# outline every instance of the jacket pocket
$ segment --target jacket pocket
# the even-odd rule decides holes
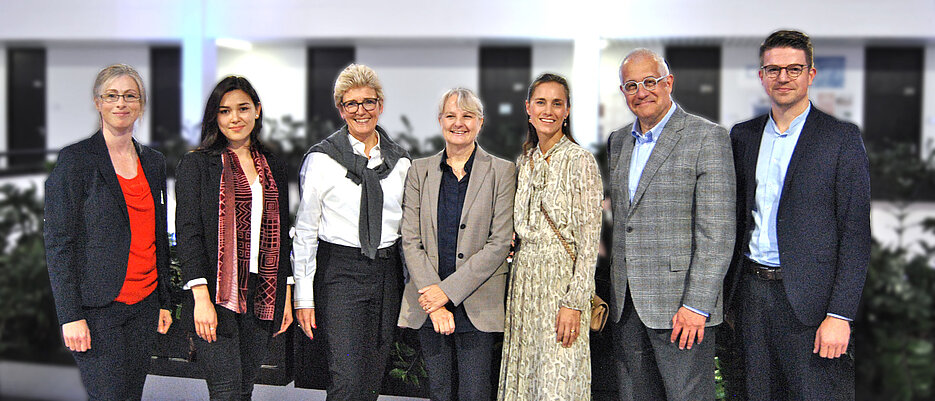
[[[689,268],[691,261],[691,255],[674,255],[669,257],[669,270],[673,272],[685,271]]]

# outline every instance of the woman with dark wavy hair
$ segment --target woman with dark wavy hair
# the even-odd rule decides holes
[[[208,98],[202,124],[202,142],[199,148],[183,156],[177,169],[176,198],[176,227],[184,287],[193,293],[183,307],[183,319],[196,334],[195,343],[198,362],[206,380],[211,400],[249,400],[261,365],[266,356],[271,337],[285,332],[292,321],[292,310],[289,255],[291,243],[289,239],[288,181],[285,163],[266,148],[258,137],[262,126],[262,107],[256,91],[244,77],[229,76],[220,81]]]
[[[542,74],[530,86],[526,102],[529,121],[527,139],[517,163],[518,182],[514,203],[514,225],[517,243],[507,291],[506,316],[498,400],[590,400],[591,371],[589,343],[590,301],[595,289],[594,276],[601,223],[602,180],[594,156],[575,142],[570,129],[570,93],[567,81],[556,74]]]

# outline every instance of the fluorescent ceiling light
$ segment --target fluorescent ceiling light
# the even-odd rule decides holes
[[[252,50],[252,44],[249,42],[244,40],[228,38],[217,38],[215,41],[216,46],[235,50],[248,51]]]

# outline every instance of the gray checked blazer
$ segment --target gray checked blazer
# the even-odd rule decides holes
[[[409,274],[403,295],[398,326],[417,329],[422,326],[428,315],[420,308],[418,289],[436,283],[456,306],[463,303],[471,323],[479,330],[485,332],[503,332],[507,266],[506,262],[513,233],[513,203],[516,186],[516,169],[513,163],[490,155],[478,146],[476,152],[461,216],[461,229],[458,236],[457,249],[459,253],[454,273],[442,281],[438,275],[437,208],[442,172],[439,167],[443,153],[413,161],[406,179],[403,202],[403,215],[401,227],[403,253]]]
[[[629,201],[628,186],[629,167],[633,148],[632,124],[613,132],[608,141],[611,192],[614,220],[611,281],[612,290],[611,317],[615,322],[620,320],[628,285],[637,312],[643,324],[652,329],[671,329],[673,316],[683,304],[710,313],[707,326],[719,324],[723,317],[723,281],[731,260],[735,236],[735,177],[730,141],[727,130],[704,119],[687,113],[678,107],[662,131],[642,173],[633,201]]]

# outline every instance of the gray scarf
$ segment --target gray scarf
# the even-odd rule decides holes
[[[381,127],[376,126],[383,159],[383,163],[373,169],[367,168],[368,159],[354,153],[348,137],[348,130],[346,125],[339,130],[317,144],[312,146],[306,154],[314,152],[322,152],[347,169],[346,177],[357,185],[363,184],[361,189],[359,223],[359,239],[361,246],[361,253],[371,259],[375,258],[377,249],[381,241],[382,233],[383,192],[380,181],[388,176],[400,158],[410,159],[408,152],[390,139]]]

